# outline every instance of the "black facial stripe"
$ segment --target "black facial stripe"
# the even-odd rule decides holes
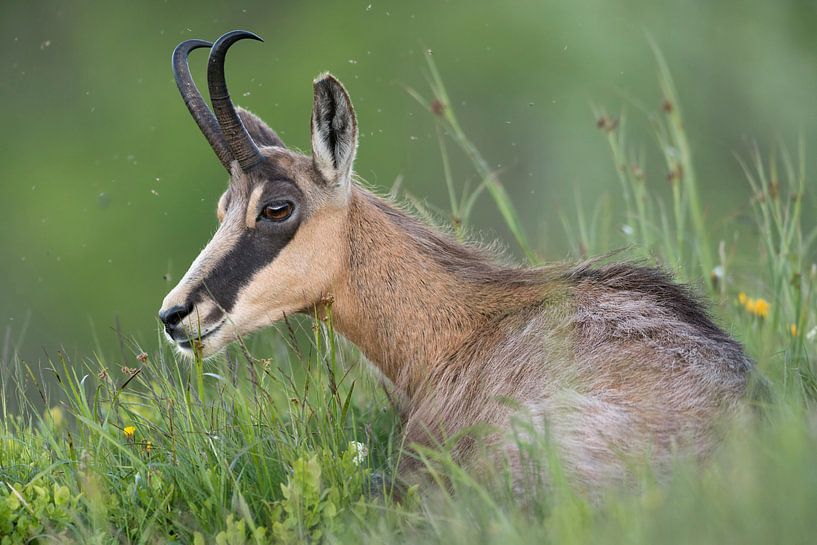
[[[222,310],[220,308],[216,307],[209,312],[205,317],[202,323],[207,324],[212,324],[216,322],[222,318],[223,314]]]
[[[209,273],[193,294],[193,301],[199,301],[210,297],[227,312],[231,311],[237,299],[239,291],[250,282],[251,278],[260,270],[273,261],[294,236],[300,223],[300,216],[278,226],[274,231],[256,228],[244,230],[236,243]]]

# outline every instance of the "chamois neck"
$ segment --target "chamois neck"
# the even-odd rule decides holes
[[[333,288],[333,315],[336,328],[360,348],[367,357],[403,392],[410,395],[436,366],[445,364],[448,358],[459,351],[468,338],[492,321],[532,301],[542,290],[545,275],[540,271],[499,266],[486,253],[459,243],[399,210],[386,201],[356,187],[351,197],[348,220],[348,261],[346,270]]]

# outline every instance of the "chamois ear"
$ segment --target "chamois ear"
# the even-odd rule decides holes
[[[258,116],[247,110],[237,106],[237,112],[244,126],[255,143],[259,147],[268,146],[281,147],[285,147],[285,145],[276,132],[272,129],[262,120]]]
[[[327,182],[335,185],[344,186],[349,184],[358,141],[357,122],[352,104],[346,91],[340,82],[330,74],[326,73],[319,76],[314,82],[314,94],[311,127],[312,153],[314,164]]]

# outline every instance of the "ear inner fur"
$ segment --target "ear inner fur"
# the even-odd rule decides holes
[[[314,86],[313,110],[311,128],[314,163],[325,179],[331,183],[341,185],[348,185],[357,145],[357,124],[353,107],[347,93],[341,84],[332,75],[326,74],[316,79]]]

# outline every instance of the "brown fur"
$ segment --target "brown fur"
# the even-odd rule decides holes
[[[349,208],[348,259],[343,275],[332,289],[336,326],[372,360],[407,400],[403,409],[408,444],[430,445],[476,424],[488,424],[505,431],[520,413],[547,428],[573,478],[587,487],[627,478],[626,464],[649,453],[662,466],[677,446],[686,446],[697,454],[706,454],[714,443],[716,421],[737,406],[751,365],[739,346],[717,327],[686,288],[677,285],[662,271],[625,264],[530,269],[501,266],[483,253],[457,243],[362,190],[355,189]],[[495,437],[505,455],[520,464],[515,442]],[[458,446],[464,458],[471,445],[467,439]]]

